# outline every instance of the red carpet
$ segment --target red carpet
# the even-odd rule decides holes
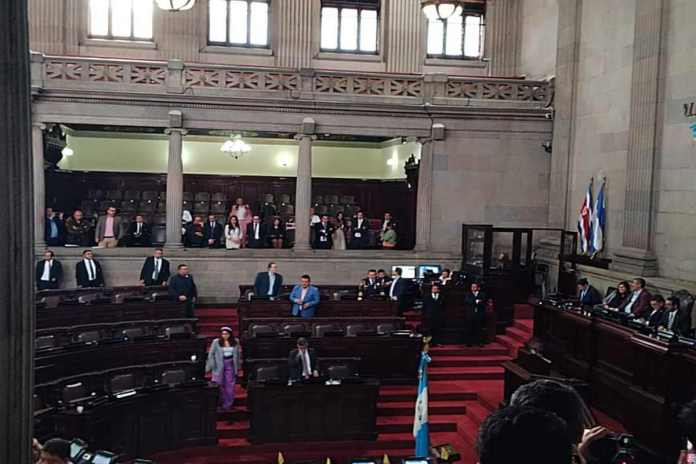
[[[433,348],[431,352],[433,360],[429,371],[430,389],[429,405],[431,441],[433,445],[451,443],[461,454],[463,464],[473,464],[477,462],[474,446],[479,424],[503,399],[503,371],[501,363],[514,357],[518,348],[531,336],[533,323],[530,318],[519,320],[493,343],[482,347],[468,347],[461,345],[449,345]],[[234,412],[220,415],[217,427],[220,440],[217,447],[191,448],[153,456],[159,464],[213,464],[234,463],[271,464],[276,462],[278,451],[282,452],[287,463],[331,457],[333,463],[342,464],[351,458],[367,456],[380,457],[386,453],[394,464],[415,451],[412,431],[416,386],[383,386],[380,391],[378,410],[378,422],[379,438],[376,442],[284,443],[251,446],[246,439],[249,425],[245,391],[238,386]],[[229,324],[237,334],[236,312],[232,309],[197,309],[199,333],[211,338],[217,336],[219,328]],[[407,325],[416,326],[421,318],[416,312],[407,314]],[[531,308],[516,308],[515,314],[529,316]]]

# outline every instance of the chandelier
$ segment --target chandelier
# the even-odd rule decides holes
[[[421,0],[421,7],[428,20],[439,20],[446,21],[449,17],[458,15],[462,13],[464,1],[462,0]]]
[[[251,151],[251,146],[244,142],[241,135],[237,134],[238,135],[233,135],[227,140],[223,144],[220,148],[220,151],[226,153],[231,157],[236,160],[243,156],[245,154]]]
[[[195,0],[155,0],[158,7],[163,10],[171,12],[175,12],[187,10],[191,9],[195,5]]]

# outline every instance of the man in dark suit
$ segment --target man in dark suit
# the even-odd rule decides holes
[[[402,316],[406,309],[409,309],[409,303],[412,303],[412,296],[410,293],[411,284],[410,280],[402,277],[402,269],[398,267],[394,269],[393,275],[393,279],[390,284],[387,294],[390,300],[398,302],[398,314]]]
[[[82,260],[77,263],[75,271],[76,275],[76,279],[78,287],[86,288],[93,287],[104,287],[104,279],[100,263],[94,258],[93,252],[90,248],[82,252]]]
[[[48,246],[59,246],[64,244],[65,240],[64,234],[65,234],[63,219],[55,213],[52,208],[46,208],[45,229],[45,241]]]
[[[619,306],[618,311],[624,313],[632,314],[636,318],[641,318],[650,312],[650,304],[651,296],[649,292],[645,289],[646,285],[646,281],[641,278],[634,278],[630,285],[632,292],[630,297],[628,298]]]
[[[485,315],[487,303],[487,296],[481,289],[479,282],[473,282],[470,287],[470,291],[466,294],[464,299],[466,324],[467,328],[465,332],[465,341],[468,347],[476,344],[483,347],[483,341],[485,322]]]
[[[308,380],[312,377],[319,377],[316,352],[312,349],[309,348],[307,340],[304,338],[299,338],[297,342],[297,348],[290,352],[288,360],[289,379],[295,381],[304,381]]]
[[[378,269],[377,274],[377,280],[379,288],[381,293],[386,292],[386,291],[389,287],[391,282],[391,277],[387,275],[385,270],[383,269]]]
[[[680,300],[676,297],[670,297],[666,299],[665,306],[665,311],[659,325],[660,328],[670,331],[680,336],[689,336],[691,331],[691,315],[680,307]]]
[[[146,286],[155,286],[166,285],[170,277],[170,264],[168,260],[163,257],[163,248],[156,248],[153,255],[145,259],[140,275],[140,282]]]
[[[648,326],[653,328],[657,328],[662,320],[665,312],[665,300],[660,294],[656,294],[651,297],[650,305],[652,309],[648,312],[646,312],[644,317],[646,321]]]
[[[369,224],[362,211],[358,211],[351,227],[350,248],[357,249],[366,249],[369,243]]]
[[[54,258],[54,253],[50,250],[46,250],[43,255],[43,259],[37,262],[35,275],[36,285],[38,290],[55,289],[59,288],[59,284],[62,279],[63,273],[61,263]]]
[[[432,338],[432,344],[436,345],[441,343],[441,336],[442,326],[444,319],[444,305],[439,283],[435,282],[430,288],[430,292],[423,296],[423,305],[422,307],[424,323],[427,332]]]
[[[277,264],[273,262],[268,264],[267,272],[259,272],[256,276],[254,284],[254,293],[256,297],[273,299],[278,297],[283,281],[283,276],[277,273]]]
[[[137,215],[134,222],[130,223],[124,240],[126,246],[151,246],[150,237],[150,229],[149,225],[145,223],[142,215]]]
[[[252,222],[247,225],[247,232],[246,236],[247,240],[247,248],[265,248],[267,245],[266,229],[265,224],[261,223],[259,215],[254,215],[252,221]]]
[[[223,229],[222,224],[218,223],[215,215],[209,215],[206,223],[204,227],[204,243],[210,248],[218,248],[221,244],[221,238],[223,233]]]
[[[315,224],[314,229],[313,240],[314,238],[313,247],[315,249],[332,249],[332,242],[333,226],[329,223],[328,216],[324,215],[321,218],[320,222]]]
[[[375,269],[369,269],[367,275],[367,277],[361,280],[358,291],[359,297],[364,298],[369,298],[380,295],[381,289],[379,281],[377,277],[377,273]]]
[[[176,301],[180,301],[186,305],[186,317],[190,318],[194,317],[194,305],[197,298],[197,288],[193,279],[189,272],[189,267],[185,264],[180,264],[177,269],[177,273],[170,278],[168,292],[171,300]]]
[[[577,281],[577,296],[579,301],[582,306],[594,306],[602,303],[603,299],[600,293],[597,289],[590,285],[587,279],[582,278]]]

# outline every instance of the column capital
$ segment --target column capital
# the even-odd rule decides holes
[[[32,127],[35,128],[42,129],[40,130],[45,130],[47,127],[45,123],[36,121],[33,121],[32,123]]]
[[[188,131],[188,130],[183,128],[169,127],[164,130],[165,135],[169,135],[173,133],[178,133],[183,136],[187,135]]]
[[[304,139],[308,138],[312,141],[313,141],[317,140],[317,136],[313,134],[309,134],[299,133],[293,137],[294,139],[295,140],[300,141]]]

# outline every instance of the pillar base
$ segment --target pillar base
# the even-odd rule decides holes
[[[163,249],[169,251],[169,250],[174,251],[179,251],[184,250],[184,246],[182,243],[174,244],[165,243]]]
[[[611,264],[611,269],[616,271],[630,273],[638,277],[654,277],[658,275],[658,264],[657,259],[653,252],[649,250],[644,250],[625,247],[615,251],[613,255],[613,260]]]
[[[295,243],[293,247],[293,251],[311,251],[312,249],[310,245],[308,244],[299,244]]]

